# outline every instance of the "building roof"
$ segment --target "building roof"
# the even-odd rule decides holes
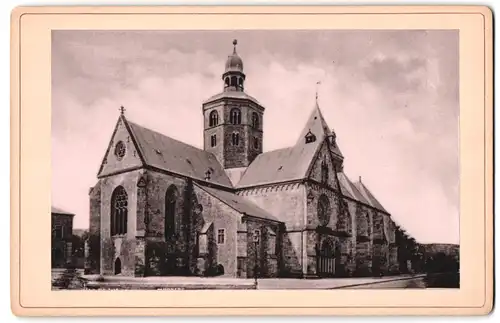
[[[225,72],[236,71],[243,72],[243,62],[241,58],[237,53],[236,50],[237,41],[236,38],[233,42],[233,46],[234,46],[232,55],[229,55],[225,65]]]
[[[194,179],[205,180],[205,172],[209,170],[211,173],[209,182],[232,188],[231,182],[224,170],[214,155],[211,153],[179,141],[155,131],[146,128],[126,120],[135,139],[145,164],[163,170],[186,176]]]
[[[316,104],[307,121],[295,145],[294,146],[262,153],[250,164],[237,185],[238,188],[254,186],[282,182],[307,178],[307,173],[326,136],[331,133],[322,115],[318,105]],[[314,142],[308,143],[305,142],[305,136],[310,132],[317,138]],[[343,157],[337,145],[333,152],[341,157]]]
[[[327,123],[323,116],[319,107],[317,101],[315,107],[311,113],[300,135],[297,140],[296,145],[304,144],[304,139],[306,135],[310,132],[314,134],[318,142],[322,142],[326,137],[331,136],[336,137],[335,133],[329,128]],[[332,148],[332,152],[338,156],[343,158],[343,156],[336,142]]]
[[[235,210],[241,214],[272,221],[277,222],[281,222],[267,211],[261,208],[249,200],[241,196],[239,196],[233,193],[213,188],[197,185],[200,188],[221,201]]]
[[[225,98],[234,99],[244,99],[249,100],[262,107],[264,106],[258,101],[258,100],[244,92],[245,91],[224,91],[222,92],[212,96],[203,102],[203,104],[204,104],[221,99]]]
[[[338,172],[337,177],[339,181],[341,189],[341,193],[345,196],[350,197],[350,198],[360,202],[371,206],[371,205],[363,196],[358,190],[356,187],[350,180],[346,175],[346,174],[342,172]]]
[[[56,207],[52,206],[51,207],[51,212],[52,214],[69,215],[74,215],[74,213],[68,212]]]
[[[377,209],[386,213],[389,213],[381,204],[364,184],[360,181],[359,181],[355,183],[354,184],[357,189],[362,195],[368,203],[368,205],[369,205]]]
[[[236,186],[240,188],[301,179],[305,178],[310,165],[318,146],[315,142],[307,145],[299,145],[267,152],[261,154],[257,156],[244,173]]]

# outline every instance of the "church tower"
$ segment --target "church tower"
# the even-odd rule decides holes
[[[243,62],[236,50],[237,41],[233,40],[233,53],[228,56],[222,76],[223,89],[221,93],[214,95],[203,103],[204,129],[204,149],[214,154],[226,171],[231,179],[237,182],[241,174],[263,149],[263,121],[264,107],[254,98],[244,92],[246,76],[243,71]]]

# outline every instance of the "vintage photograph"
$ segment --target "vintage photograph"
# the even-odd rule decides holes
[[[153,30],[53,30],[51,36],[51,77],[52,211],[51,290],[74,290],[333,289],[460,288],[459,251],[459,30],[209,30],[175,31]]]

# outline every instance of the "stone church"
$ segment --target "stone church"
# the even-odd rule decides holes
[[[263,153],[265,107],[245,91],[244,63],[237,53],[235,40],[233,52],[227,59],[222,77],[222,91],[203,102],[204,134],[203,149],[196,148],[128,120],[122,110],[97,175],[97,184],[90,189],[90,235],[86,245],[86,272],[105,275],[146,276],[182,275],[242,277],[329,277],[399,273],[401,263],[395,237],[396,225],[389,214],[361,180],[353,183],[343,172],[344,157],[338,144],[335,132],[328,126],[317,103],[312,109],[293,146]]]

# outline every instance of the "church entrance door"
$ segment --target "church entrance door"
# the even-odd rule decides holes
[[[323,241],[320,251],[317,257],[317,265],[318,269],[317,271],[319,276],[324,277],[331,277],[335,275],[336,259],[335,260],[334,248],[332,242],[328,239]]]

